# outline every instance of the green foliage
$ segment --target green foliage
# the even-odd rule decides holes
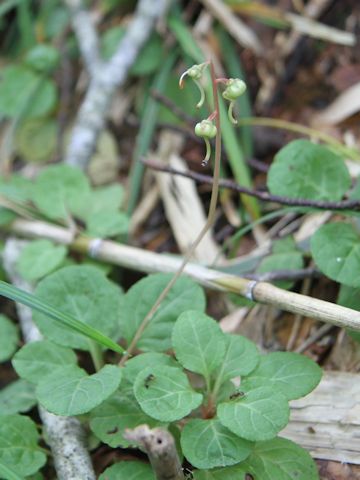
[[[0,427],[0,465],[5,468],[9,469],[21,477],[27,476],[36,473],[38,469],[42,467],[46,461],[46,455],[42,452],[38,446],[39,436],[34,423],[30,418],[18,415],[1,416]],[[14,478],[9,475],[4,478]]]
[[[49,275],[39,283],[35,291],[36,296],[54,307],[75,318],[84,324],[95,328],[100,332],[113,338],[119,338],[119,314],[121,302],[121,291],[117,286],[107,279],[103,272],[95,267],[83,265],[79,266],[75,265],[63,268]],[[61,345],[84,350],[90,350],[90,343],[83,335],[70,331],[58,322],[51,319],[42,313],[34,312],[34,320],[45,337]]]
[[[288,400],[296,399],[305,396],[315,388],[321,380],[322,372],[320,367],[307,357],[295,353],[285,352],[274,352],[261,357],[259,365],[246,378],[242,386],[245,390],[261,387],[270,387],[275,391],[281,393]]]
[[[22,379],[20,379],[11,383],[0,391],[0,423],[2,415],[13,415],[11,414],[26,412],[35,406],[37,401],[35,394],[35,389],[33,385]]]
[[[11,322],[9,318],[4,315],[0,315],[0,362],[10,359],[16,350],[17,346],[19,342],[19,335],[17,327]]]
[[[22,122],[20,124],[16,131],[14,144],[18,153],[26,162],[41,163],[51,159],[55,152],[57,142],[58,128],[56,123],[53,119],[46,118],[41,118],[29,119]]]
[[[163,425],[163,423],[147,415],[141,408],[134,395],[132,386],[131,384],[126,387],[122,387],[91,412],[90,417],[90,427],[93,432],[100,440],[114,448],[121,446],[125,448],[131,445],[123,436],[123,433],[126,428],[134,428],[139,425],[147,424],[150,428]]]
[[[180,313],[191,308],[202,312],[205,308],[205,299],[203,291],[196,283],[186,277],[181,277],[170,291],[152,318],[143,335],[138,344],[138,347],[143,350],[156,351],[164,351],[171,347],[171,336],[173,327],[176,320]],[[120,313],[120,324],[122,336],[126,339],[129,344],[142,321],[151,308],[154,303],[169,281],[172,275],[160,274],[154,274],[142,279],[129,289],[125,296]],[[130,323],[129,318],[132,319]]]
[[[174,327],[172,335],[172,343],[177,358],[183,367],[191,371],[202,374],[208,380],[212,372],[219,367],[224,356],[225,352],[225,338],[217,322],[206,315],[195,311],[186,311],[179,316]]]
[[[327,148],[323,146],[314,144],[307,140],[296,140],[291,142],[278,152],[269,170],[267,183],[271,194],[280,195],[292,198],[303,198],[315,200],[340,200],[349,187],[351,182],[350,175],[342,159]]]
[[[360,287],[360,238],[358,234],[350,224],[337,222],[324,225],[318,229],[311,239],[311,251],[314,259],[320,270],[333,280],[351,287]]]
[[[200,406],[203,396],[192,389],[187,377],[180,368],[164,366],[157,366],[147,368],[139,373],[134,384],[134,391],[137,401],[144,412],[150,416],[161,421],[168,422],[178,420],[188,415],[191,411]]]
[[[49,73],[53,71],[58,65],[60,60],[60,56],[58,50],[54,47],[50,45],[44,44],[38,44],[30,50],[27,54],[25,58],[25,62],[28,66],[41,73]]]
[[[121,381],[122,373],[118,367],[110,365],[106,365],[97,373],[89,376],[84,370],[74,365],[58,368],[41,379],[38,384],[36,390],[36,394],[39,402],[49,411],[58,415],[68,416],[77,415],[89,412],[112,394],[118,387]]]
[[[245,462],[244,467],[251,475],[262,480],[318,480],[319,478],[315,463],[306,451],[294,443],[289,440],[279,437],[266,442],[260,442],[256,444],[254,449],[251,454]]]
[[[65,259],[67,252],[66,246],[56,246],[48,240],[35,240],[26,245],[22,250],[17,262],[17,269],[23,278],[30,281],[40,279],[59,267]]]
[[[252,441],[267,440],[275,437],[279,431],[285,427],[289,419],[289,408],[286,398],[269,387],[260,387],[250,390],[245,390],[239,397],[220,404],[218,408],[218,415],[221,423],[238,436]]]
[[[72,214],[76,213],[80,208],[85,208],[87,199],[90,192],[90,188],[88,180],[84,173],[79,169],[65,164],[59,165],[49,166],[40,173],[35,182],[32,199],[39,211],[51,219],[67,219]]]
[[[123,461],[108,468],[100,475],[99,480],[155,480],[156,478],[150,466],[146,464],[140,462],[130,461]]]
[[[51,373],[57,368],[76,364],[77,360],[75,353],[71,349],[60,346],[47,340],[41,340],[43,341],[32,342],[27,344],[18,351],[13,358],[12,363],[19,376],[33,383],[37,383],[45,376]]]
[[[12,65],[2,70],[2,77],[0,83],[0,113],[7,117],[25,117],[30,118],[43,116],[49,113],[55,106],[57,99],[57,94],[55,86],[53,82],[43,77],[25,66],[17,65]]]
[[[249,455],[252,449],[252,443],[239,437],[223,426],[219,420],[215,419],[205,420],[199,419],[195,419],[189,421],[182,430],[181,439],[181,446],[185,456],[192,465],[200,469],[205,468],[224,467],[238,463],[246,459]]]

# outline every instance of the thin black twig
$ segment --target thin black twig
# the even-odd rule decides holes
[[[219,179],[219,186],[223,188],[227,188],[259,199],[266,202],[272,202],[290,206],[299,207],[314,208],[324,210],[356,210],[360,209],[360,200],[325,201],[321,200],[314,200],[299,198],[291,198],[277,195],[273,195],[269,193],[244,187],[229,179]],[[213,177],[192,171],[181,171],[149,159],[142,159],[143,163],[149,167],[155,170],[181,176],[192,179],[199,183],[203,183],[213,185]]]

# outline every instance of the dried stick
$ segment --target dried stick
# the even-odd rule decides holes
[[[46,411],[43,407],[39,406],[38,409],[46,434],[46,441],[50,446],[53,457],[58,480],[75,480],[79,479],[88,480],[95,480],[95,475],[89,454],[85,446],[85,434],[80,423],[76,418],[70,417],[60,417]],[[21,278],[16,271],[16,262],[21,250],[27,242],[9,238],[6,242],[5,248],[3,254],[4,267],[12,283],[19,288],[28,291],[32,291],[32,285]],[[42,336],[32,319],[32,313],[31,309],[18,303],[16,304],[20,325],[24,339],[27,343],[41,340]]]
[[[250,280],[221,272],[192,263],[187,263],[184,269],[184,273],[206,287],[216,290],[235,293],[265,304],[272,305],[289,312],[299,314],[341,327],[360,330],[360,312],[351,309],[303,295],[283,290],[267,283]],[[73,240],[70,232],[66,229],[42,222],[36,222],[19,219],[13,222],[8,228],[12,233],[29,238],[45,238],[61,244],[68,245],[72,250],[112,264],[144,272],[161,272],[174,273],[178,271],[182,262],[181,258],[159,254],[105,240],[80,236]]]
[[[130,68],[135,61],[141,49],[148,38],[155,24],[156,20],[164,14],[171,0],[140,0],[134,17],[128,29],[117,50],[108,62],[104,63],[93,72],[97,54],[90,60],[88,56],[88,49],[84,45],[81,49],[86,55],[85,60],[88,67],[93,73],[90,84],[77,116],[65,157],[65,163],[85,169],[95,149],[98,137],[104,126],[107,113],[110,108],[112,98],[116,90],[124,84]],[[74,24],[75,31],[78,36],[79,43],[85,41],[82,31]],[[68,5],[79,4],[79,0],[67,0]],[[91,28],[87,28],[88,35]]]
[[[157,428],[151,429],[146,425],[140,425],[133,429],[127,429],[124,433],[124,438],[139,445],[147,454],[156,476],[157,480],[184,480],[184,476],[179,458],[177,452],[174,440],[171,434],[163,428]]]
[[[82,58],[91,77],[95,77],[101,67],[101,63],[99,48],[99,39],[94,25],[88,10],[84,8],[82,0],[64,0],[64,2],[70,11],[71,23],[77,38]]]
[[[345,200],[336,202],[332,201],[312,200],[306,199],[285,197],[277,195],[273,195],[267,192],[259,191],[244,187],[229,179],[220,179],[219,182],[220,187],[226,188],[255,197],[263,201],[277,203],[284,205],[315,208],[323,210],[356,210],[360,209],[360,200]],[[190,178],[200,183],[212,185],[213,181],[213,177],[192,171],[181,171],[167,165],[162,164],[156,161],[147,159],[142,159],[143,163],[154,170]]]

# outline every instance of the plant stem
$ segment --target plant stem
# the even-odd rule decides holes
[[[219,100],[218,96],[214,66],[210,60],[209,64],[210,66],[214,105],[214,111],[216,112],[215,121],[217,132],[215,140],[214,181],[213,179],[212,191],[209,210],[207,221],[198,236],[189,249],[184,258],[182,263],[172,279],[161,293],[152,307],[140,325],[126,352],[118,365],[123,366],[135,348],[149,322],[165,298],[184,270],[194,252],[214,222],[218,197],[219,185],[221,154],[221,137]]]
[[[97,343],[91,340],[89,340],[89,344],[90,352],[91,357],[96,371],[99,371],[104,365],[104,361],[101,348]]]

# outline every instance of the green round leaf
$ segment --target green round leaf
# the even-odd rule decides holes
[[[275,393],[273,388],[261,387],[247,392],[242,396],[224,403],[219,404],[217,411],[220,422],[239,437],[254,441],[267,440],[276,436],[278,432],[284,428],[288,422],[289,418],[289,407],[286,399],[281,393]]]
[[[112,338],[118,335],[118,320],[121,301],[121,292],[117,286],[107,279],[103,273],[96,267],[75,265],[63,268],[48,276],[39,283],[35,292],[38,297],[52,306],[84,323],[95,328],[102,333]],[[89,340],[82,335],[71,330],[67,327],[41,313],[34,311],[33,316],[35,322],[45,337],[61,345],[84,350],[89,350],[90,346]]]
[[[193,480],[250,480],[241,464],[234,466],[209,470],[196,470],[192,472]]]
[[[108,468],[100,475],[99,480],[157,480],[150,465],[137,461],[123,461],[115,464]]]
[[[87,223],[87,234],[94,237],[108,238],[127,233],[129,228],[129,219],[127,215],[122,212],[104,211],[100,211],[89,216]]]
[[[96,214],[100,212],[117,212],[120,208],[123,200],[124,194],[124,190],[119,184],[113,184],[102,187],[99,187],[91,191],[90,196],[90,202],[86,206],[85,211],[83,212],[83,216],[86,220],[92,215]]]
[[[202,374],[205,378],[209,378],[211,373],[219,366],[224,357],[225,351],[225,337],[217,322],[208,316],[201,312],[190,310],[182,313],[177,320],[174,326],[172,334],[172,342],[175,353],[178,360],[184,367],[191,371]]]
[[[142,350],[163,351],[171,348],[171,336],[173,327],[176,320],[181,312],[191,309],[200,311],[204,311],[205,307],[205,297],[202,288],[197,285],[194,281],[186,277],[181,277],[172,288],[150,321],[137,345]],[[172,277],[172,274],[161,274],[150,275],[139,281],[126,293],[120,314],[120,321],[122,334],[129,344],[141,323],[157,299]]]
[[[90,427],[93,433],[103,442],[109,445],[113,448],[120,447],[125,448],[131,445],[123,436],[124,431],[127,427],[131,429],[142,424],[146,424],[152,428],[160,425],[160,422],[150,417],[143,412],[138,404],[131,388],[124,390],[122,387],[100,405],[91,411],[90,418]]]
[[[37,431],[35,423],[29,418],[21,415],[10,415],[1,417],[0,426],[0,464],[8,467],[21,476],[28,476],[37,472],[46,462],[46,455],[39,448],[37,444],[39,440],[39,435]]]
[[[319,476],[315,463],[307,451],[291,441],[280,437],[268,441],[257,443],[252,453],[248,458],[243,465],[244,470],[250,473],[255,479],[268,480],[319,480]]]
[[[164,366],[157,366],[147,368],[139,373],[134,384],[134,391],[136,398],[144,412],[150,416],[161,421],[168,422],[177,420],[187,416],[190,412],[201,404],[203,397],[201,394],[195,392],[190,385],[187,377],[179,368]]]
[[[176,360],[168,355],[160,353],[153,352],[149,352],[140,354],[133,358],[127,361],[124,369],[124,373],[125,377],[129,382],[134,383],[137,376],[141,371],[149,366],[160,366],[162,365],[174,367],[180,367]]]
[[[66,258],[67,250],[65,246],[55,246],[51,241],[43,239],[45,240],[35,240],[27,244],[22,250],[17,262],[17,270],[25,280],[33,281],[42,278],[53,271],[61,265]]]
[[[17,203],[24,203],[30,200],[32,196],[33,188],[33,182],[25,177],[15,174],[8,178],[0,178],[0,193],[8,199],[13,201]]]
[[[13,354],[16,350],[19,342],[19,333],[17,327],[11,322],[9,318],[4,315],[0,314],[0,362],[8,360]]]
[[[274,352],[261,357],[260,363],[254,371],[242,381],[241,387],[247,390],[262,387],[271,387],[273,391],[280,392],[288,400],[297,399],[306,395],[314,389],[319,384],[322,374],[321,368],[313,361],[306,356],[290,352]]]
[[[90,191],[90,186],[87,177],[80,169],[65,164],[63,165],[54,165],[46,168],[39,174],[35,182],[33,193],[33,200],[37,208],[45,215],[51,219],[67,219],[71,213],[76,214],[78,210],[83,209],[87,202]]]
[[[43,44],[39,44],[32,48],[27,54],[25,58],[25,63],[30,67],[42,73],[48,73],[54,70],[58,66],[60,59],[59,53],[57,49],[50,45]]]
[[[0,391],[0,415],[9,415],[21,412],[26,412],[35,406],[37,402],[35,394],[35,387],[31,384],[24,380],[20,379],[15,381]],[[1,416],[0,421],[1,423]]]
[[[97,373],[89,376],[84,370],[74,365],[59,368],[43,378],[38,384],[36,390],[36,394],[39,401],[48,411],[59,415],[68,416],[79,415],[88,412],[100,404],[113,393],[118,387],[121,381],[122,373],[120,368],[112,365],[106,365]]]
[[[32,342],[24,346],[17,352],[12,361],[13,366],[19,376],[31,382],[36,383],[40,381],[45,376],[53,372],[56,368],[76,364],[77,358],[75,354],[72,350],[55,344],[46,340],[41,340],[43,341]]]
[[[292,198],[303,198],[315,200],[328,200],[337,201],[341,199],[350,186],[351,180],[350,175],[343,161],[340,157],[324,146],[314,144],[307,140],[294,140],[288,144],[278,152],[269,170],[267,183],[271,194],[285,196]]]
[[[253,371],[259,363],[260,357],[257,347],[254,343],[242,336],[231,334],[225,334],[226,345],[225,356],[220,367],[216,373],[216,377],[221,377],[221,383],[234,378],[238,376],[247,375]]]
[[[311,239],[311,252],[316,263],[320,270],[331,279],[349,286],[356,287],[360,287],[360,237],[351,225],[344,223],[337,222],[324,225],[318,229]]]
[[[50,112],[54,107],[57,99],[57,95],[55,85],[51,80],[46,79],[29,69],[23,66],[17,66],[13,65],[3,69],[0,84],[0,113],[8,117],[26,117],[26,118],[43,116]]]
[[[22,156],[25,161],[32,162],[45,162],[51,159],[55,152],[57,140],[57,125],[54,120],[47,118],[40,118],[38,119],[31,119],[21,123],[16,131],[15,140],[15,146],[18,153]]]
[[[360,311],[360,292],[359,288],[355,288],[344,285],[341,285],[337,302],[340,305],[356,310]],[[360,343],[360,331],[353,330],[351,329],[347,329],[347,333],[355,340]]]
[[[252,448],[252,443],[237,436],[222,425],[219,420],[215,419],[209,420],[195,419],[186,424],[182,431],[181,438],[181,446],[185,456],[192,465],[200,469],[229,466],[240,462],[248,457]]]

